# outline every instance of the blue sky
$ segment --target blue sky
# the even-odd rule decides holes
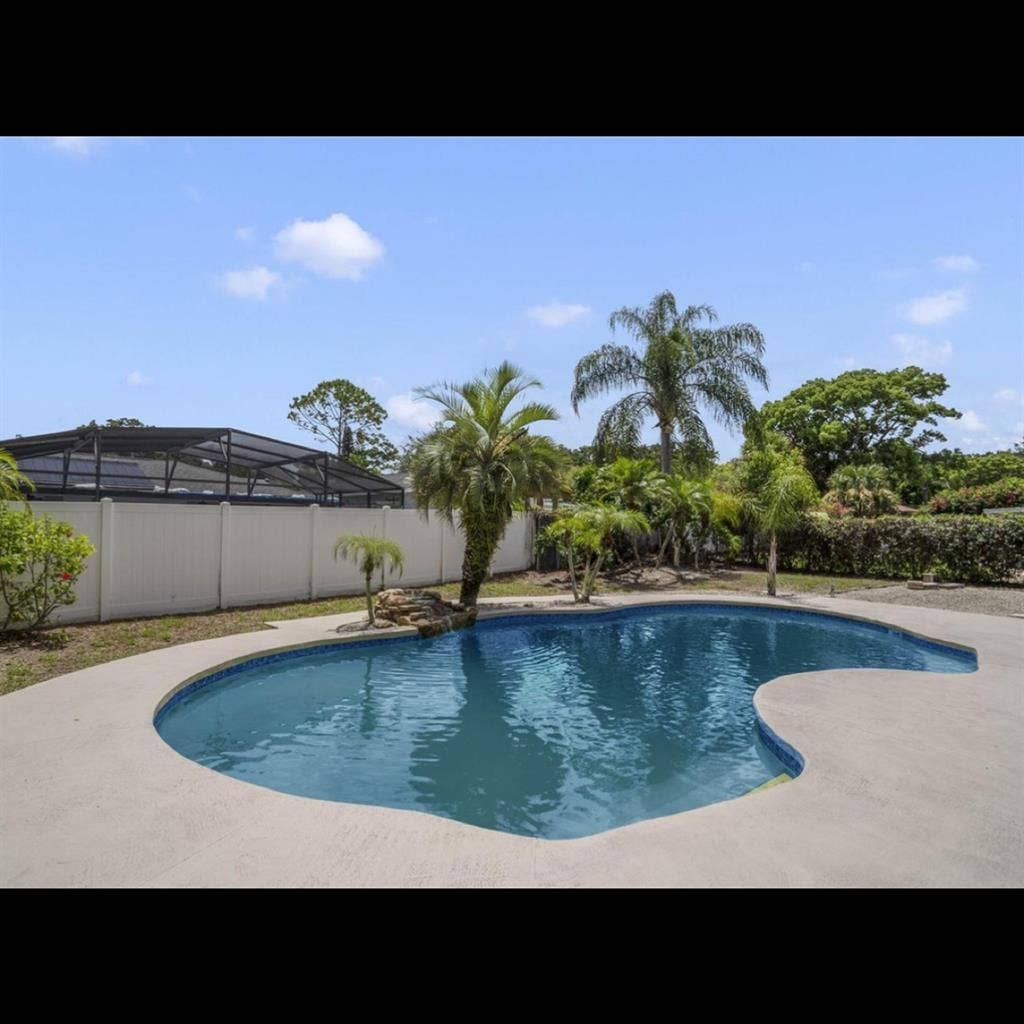
[[[944,399],[966,413],[946,426],[950,444],[977,451],[1008,446],[1023,430],[1024,141],[1020,140],[139,140],[65,139],[0,142],[0,437],[53,431],[95,418],[134,416],[156,425],[228,425],[310,443],[286,418],[289,400],[327,377],[352,378],[391,410],[387,431],[397,440],[426,420],[427,406],[410,401],[410,389],[442,379],[463,380],[508,357],[544,381],[546,398],[565,413],[549,433],[570,446],[589,443],[603,402],[592,401],[577,419],[567,402],[573,367],[582,354],[609,340],[608,313],[670,288],[681,304],[711,303],[725,322],[750,321],[765,332],[771,389],[755,398],[779,397],[806,379],[864,366],[886,369],[913,363],[944,372],[951,385]],[[723,459],[737,453],[739,439],[712,427]]]

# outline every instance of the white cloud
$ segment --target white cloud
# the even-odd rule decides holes
[[[961,428],[971,433],[976,433],[985,431],[989,428],[977,415],[973,410],[965,410],[959,422]]]
[[[934,342],[922,336],[909,334],[894,334],[891,340],[903,357],[913,364],[923,367],[935,367],[944,365],[952,355],[954,346],[948,341]]]
[[[367,268],[381,259],[385,251],[384,246],[352,219],[342,213],[335,213],[321,221],[309,221],[298,219],[275,236],[275,250],[278,257],[285,261],[299,263],[326,277],[359,280]]]
[[[255,233],[255,229],[251,226],[244,226],[236,229],[234,234],[237,239],[244,242],[250,242],[254,239]]]
[[[201,203],[203,199],[203,194],[196,186],[188,185],[183,188],[190,201],[197,205]]]
[[[102,147],[102,140],[98,137],[72,136],[64,137],[51,137],[49,141],[51,146],[62,153],[79,158],[86,158],[92,155]]]
[[[968,273],[973,273],[980,269],[980,264],[970,255],[965,254],[961,255],[951,255],[939,257],[932,261],[935,266],[946,271],[950,271]]]
[[[917,298],[908,303],[906,317],[918,325],[928,325],[942,322],[968,308],[968,301],[964,289],[955,289],[944,292]]]
[[[998,403],[1003,404],[1010,404],[1019,402],[1021,399],[1021,393],[1012,388],[1005,388],[999,390],[993,394],[993,400]]]
[[[807,273],[814,269],[814,265],[812,261],[805,260],[798,263],[798,270],[803,273]]]
[[[526,311],[526,315],[543,326],[551,328],[557,328],[565,326],[587,316],[590,312],[590,308],[584,305],[551,302],[544,305],[539,305],[531,307]]]
[[[281,285],[282,279],[280,275],[262,266],[254,266],[249,269],[226,272],[219,278],[219,285],[222,291],[235,297],[263,301],[267,298],[270,288]]]
[[[124,383],[131,387],[140,387],[152,383],[152,379],[144,375],[136,369],[128,373]]]
[[[395,421],[403,425],[417,429],[426,430],[433,426],[439,418],[436,407],[426,401],[418,400],[409,393],[394,395],[386,401],[386,408]]]

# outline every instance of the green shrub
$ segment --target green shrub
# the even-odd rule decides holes
[[[993,483],[941,492],[933,497],[929,505],[929,511],[934,514],[980,514],[987,508],[1006,508],[1024,506],[1024,477],[1008,477]]]
[[[86,561],[95,549],[87,537],[75,534],[70,524],[55,520],[46,515],[34,516],[28,509],[13,509],[0,502],[0,634],[14,627],[33,629],[43,625],[57,607],[75,603],[75,584],[85,567]]]
[[[987,516],[962,515],[828,519],[819,515],[805,516],[798,528],[787,536],[780,552],[780,568],[833,574],[890,578],[920,578],[923,573],[933,571],[940,579],[979,584],[1004,582],[1024,566],[1024,515]],[[765,551],[757,549],[757,557],[763,561]]]

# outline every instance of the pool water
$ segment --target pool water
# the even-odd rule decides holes
[[[483,621],[474,628],[429,639],[385,639],[277,655],[261,664],[237,666],[193,686],[162,709],[156,727],[172,748],[205,766],[252,783],[307,797],[419,810],[487,828],[552,839],[577,837],[739,796],[781,774],[799,772],[799,755],[760,729],[751,697],[760,684],[783,674],[831,668],[874,667],[965,673],[977,668],[974,655],[876,626],[810,613],[736,606],[683,605],[624,610],[596,615],[535,615]]]

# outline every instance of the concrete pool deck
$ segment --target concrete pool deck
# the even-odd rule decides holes
[[[284,794],[233,779],[185,759],[164,743],[153,727],[153,713],[166,696],[187,681],[226,663],[293,646],[338,641],[334,628],[360,614],[280,622],[276,628],[166,648],[65,675],[0,698],[0,886],[1019,886],[1024,884],[1024,620],[816,596],[774,599],[707,593],[700,595],[619,595],[602,597],[594,609],[665,603],[722,603],[810,609],[878,622],[977,650],[979,670],[965,675],[854,668],[779,677],[758,689],[754,702],[767,724],[805,757],[805,770],[796,780],[739,798],[576,840],[540,840],[491,831],[419,812],[323,801]],[[481,601],[536,612],[553,599]]]

